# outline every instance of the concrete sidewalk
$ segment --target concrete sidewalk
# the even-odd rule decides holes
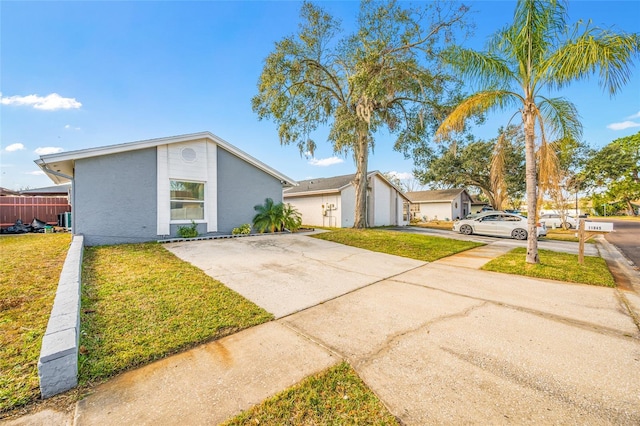
[[[640,424],[640,332],[617,289],[563,283],[476,270],[480,264],[503,250],[483,247],[440,261],[418,266],[407,264],[405,271],[389,270],[385,280],[369,272],[383,267],[379,263],[399,265],[395,256],[355,252],[344,257],[326,246],[312,255],[320,272],[325,261],[330,269],[351,256],[372,267],[364,271],[371,282],[276,320],[121,375],[100,387],[77,404],[74,418],[64,417],[64,421],[78,425],[173,424],[216,424],[345,358],[399,420],[410,425],[463,423],[474,424]],[[269,245],[260,248],[279,258],[279,251],[297,244],[281,246]],[[8,424],[32,424],[25,418]],[[246,251],[238,250],[237,256],[246,256]]]

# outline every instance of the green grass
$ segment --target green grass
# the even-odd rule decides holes
[[[40,352],[42,338],[45,332],[57,288],[59,277],[71,239],[71,234],[30,234],[4,236],[0,237],[0,414],[36,400],[40,397],[37,364]]]
[[[375,395],[371,392],[348,364],[344,362],[317,375],[310,377],[299,384],[267,400],[223,424],[227,426],[246,425],[372,425],[398,425],[399,423],[387,410]]]
[[[615,282],[604,260],[598,257],[585,256],[583,265],[578,264],[578,255],[563,253],[539,249],[540,264],[527,264],[525,260],[526,256],[526,248],[517,248],[489,262],[481,268],[485,270],[541,278],[601,286],[615,287]]]
[[[87,248],[84,252],[79,380],[83,386],[106,379],[118,373],[150,362],[206,341],[219,338],[272,319],[272,315],[210,277],[199,269],[179,259],[157,243],[147,243]]]
[[[456,240],[438,237],[383,230],[369,229],[358,230],[352,229],[340,229],[335,231],[313,235],[313,237],[374,251],[430,262],[460,252],[484,245],[480,243]]]

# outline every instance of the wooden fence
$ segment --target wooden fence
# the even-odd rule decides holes
[[[67,197],[27,196],[5,196],[0,198],[0,227],[7,227],[13,225],[17,219],[21,219],[26,225],[35,218],[53,225],[58,223],[58,214],[72,211]]]

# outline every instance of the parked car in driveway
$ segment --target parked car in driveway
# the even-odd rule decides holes
[[[477,234],[492,236],[510,237],[519,240],[526,240],[528,235],[527,226],[527,218],[519,215],[510,213],[493,211],[479,214],[474,217],[456,221],[453,226],[453,230],[466,235]],[[536,230],[538,238],[547,235],[546,227],[544,223],[538,223]]]
[[[542,214],[539,219],[542,223],[543,221],[548,229],[550,227],[559,228],[564,228],[562,219],[560,214]],[[577,228],[577,220],[574,218],[567,215],[565,217],[566,229]]]

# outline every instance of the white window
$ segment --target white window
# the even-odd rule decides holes
[[[204,198],[205,190],[205,184],[201,182],[195,182],[170,180],[170,210],[171,208],[170,219],[173,221],[193,221],[204,220],[204,208],[205,202]]]

